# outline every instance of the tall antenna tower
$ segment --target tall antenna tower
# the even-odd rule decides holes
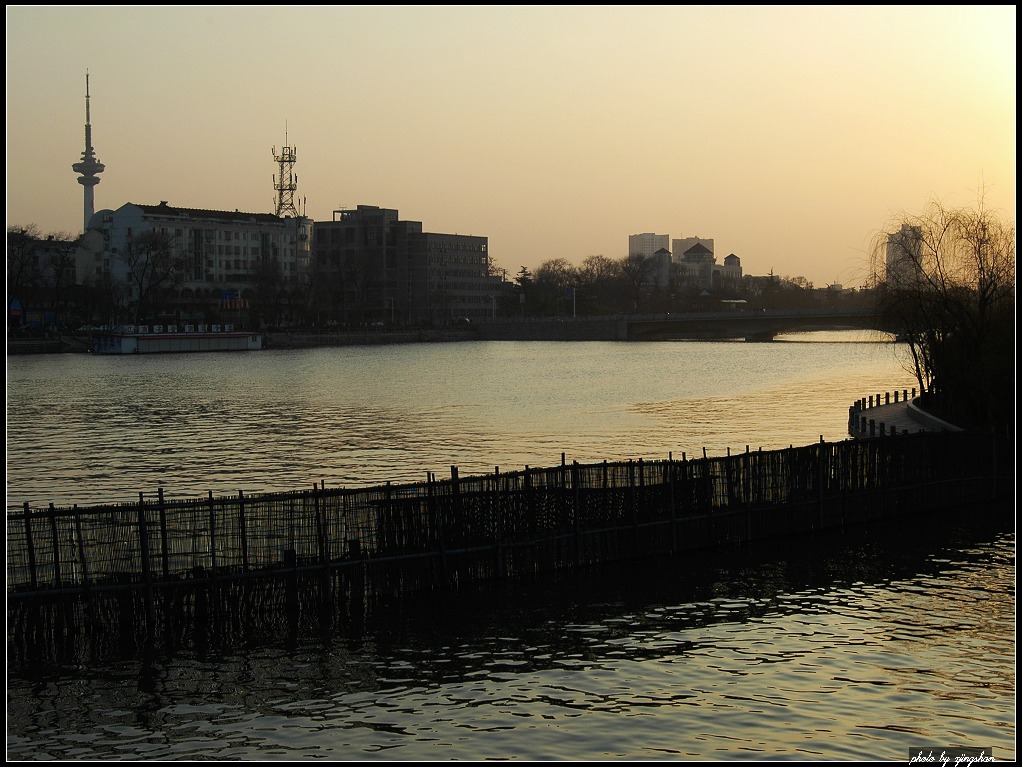
[[[279,217],[290,216],[298,218],[299,214],[294,201],[294,196],[297,186],[297,177],[293,171],[296,160],[296,148],[287,144],[287,130],[285,126],[285,143],[279,156],[274,147],[272,151],[279,168],[278,175],[274,177],[274,188],[277,192],[275,214]]]
[[[77,180],[84,188],[84,225],[83,230],[88,228],[89,223],[94,213],[94,187],[101,181],[97,176],[105,170],[105,166],[96,158],[91,139],[91,123],[90,106],[89,75],[87,70],[86,75],[86,112],[85,135],[85,148],[81,157],[81,161],[72,165],[72,170],[76,173],[81,174]]]

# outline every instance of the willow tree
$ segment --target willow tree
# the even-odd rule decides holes
[[[908,344],[913,372],[929,406],[952,423],[969,428],[1006,427],[1013,422],[1014,403],[1015,295],[1015,225],[1000,215],[985,208],[981,200],[977,208],[947,208],[934,199],[920,215],[900,215],[888,232],[877,237],[872,250],[874,276],[878,289],[878,308]]]

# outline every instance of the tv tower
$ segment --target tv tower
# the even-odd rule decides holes
[[[90,97],[89,90],[89,75],[87,70],[86,75],[86,112],[85,135],[85,149],[82,154],[81,161],[72,165],[73,172],[81,174],[77,182],[84,187],[84,225],[83,229],[87,229],[94,212],[94,187],[101,181],[97,176],[105,170],[105,166],[96,158],[91,139]]]
[[[280,154],[273,148],[273,156],[279,167],[278,176],[274,176],[274,187],[277,193],[275,214],[279,217],[290,216],[296,218],[300,217],[294,202],[294,193],[297,187],[297,176],[292,172],[296,161],[296,148],[291,146],[287,145],[287,130],[285,126],[285,143]]]

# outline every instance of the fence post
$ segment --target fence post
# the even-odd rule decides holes
[[[465,542],[464,513],[460,492],[459,472],[458,467],[451,465],[451,496],[453,517],[457,528],[455,533],[458,537],[458,542],[463,546]]]
[[[30,585],[34,591],[37,587],[37,579],[36,564],[31,519],[31,513],[28,502],[24,502],[23,507],[25,535],[29,569]]]
[[[436,496],[435,473],[427,472],[427,501],[432,511],[441,561],[441,575],[445,584],[448,576],[448,565],[446,548],[445,521],[441,506]]]
[[[94,601],[91,592],[91,581],[89,577],[89,571],[80,512],[76,503],[73,511],[82,578],[81,576],[87,625],[91,627],[97,624]]]
[[[58,588],[62,586],[62,580],[60,554],[59,539],[56,521],[56,514],[53,502],[49,504],[49,515],[51,531],[51,535],[53,555],[54,579],[54,585]]]
[[[493,519],[496,551],[495,574],[498,579],[505,577],[505,571],[503,545],[503,517],[500,511],[500,502],[501,496],[499,467],[494,467],[493,489],[491,500],[491,512]]]
[[[239,490],[239,530],[242,559],[242,567],[243,573],[248,573],[250,567],[247,540],[247,523],[245,511],[245,500],[243,491]]]
[[[628,487],[629,505],[631,516],[631,549],[628,553],[628,557],[635,557],[638,551],[638,506],[635,473],[635,463],[629,458],[628,465]]]
[[[329,548],[326,534],[325,511],[325,487],[317,487],[314,483],[313,492],[318,554],[322,568],[320,572],[320,614],[321,630],[328,630],[332,623],[332,586],[330,568]]]
[[[818,462],[818,481],[819,485],[818,494],[818,523],[819,529],[823,529],[824,501],[825,465],[824,446],[822,436],[817,448]]]
[[[169,573],[168,534],[164,494],[164,490],[161,485],[158,489],[158,498],[159,518],[161,534],[161,550],[162,570],[164,579],[169,579]]]
[[[669,509],[670,530],[671,534],[669,551],[670,555],[676,552],[676,523],[675,500],[675,466],[672,455],[669,451],[668,460],[664,467],[663,477],[664,481],[667,485],[667,501]]]
[[[145,512],[144,495],[140,491],[137,513],[137,518],[142,574],[144,586],[144,593],[146,626],[150,639],[155,631],[153,590],[148,529],[148,525]]]
[[[90,586],[82,526],[80,512],[76,503],[73,507],[73,514],[79,559],[82,574],[81,578],[83,589],[87,591]]]
[[[575,551],[575,561],[576,567],[582,563],[581,515],[580,488],[579,489],[580,473],[578,461],[574,460],[572,465],[571,476],[573,496]]]
[[[215,508],[213,495],[213,491],[208,491],[209,518],[210,560],[211,579],[216,579],[217,561],[217,555],[215,530]]]

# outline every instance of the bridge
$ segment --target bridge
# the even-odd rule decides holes
[[[742,339],[750,341],[769,341],[781,333],[821,330],[868,329],[895,333],[896,329],[887,326],[874,307],[849,309],[819,308],[807,309],[767,309],[737,308],[712,311],[588,317],[532,318],[520,319],[504,318],[481,321],[473,330],[478,338],[493,340],[691,340]]]
[[[625,326],[622,338],[628,340],[677,340],[743,338],[748,341],[769,341],[781,333],[823,330],[868,329],[892,332],[874,308],[840,309],[755,309],[745,308],[708,312],[634,316],[623,319]]]

